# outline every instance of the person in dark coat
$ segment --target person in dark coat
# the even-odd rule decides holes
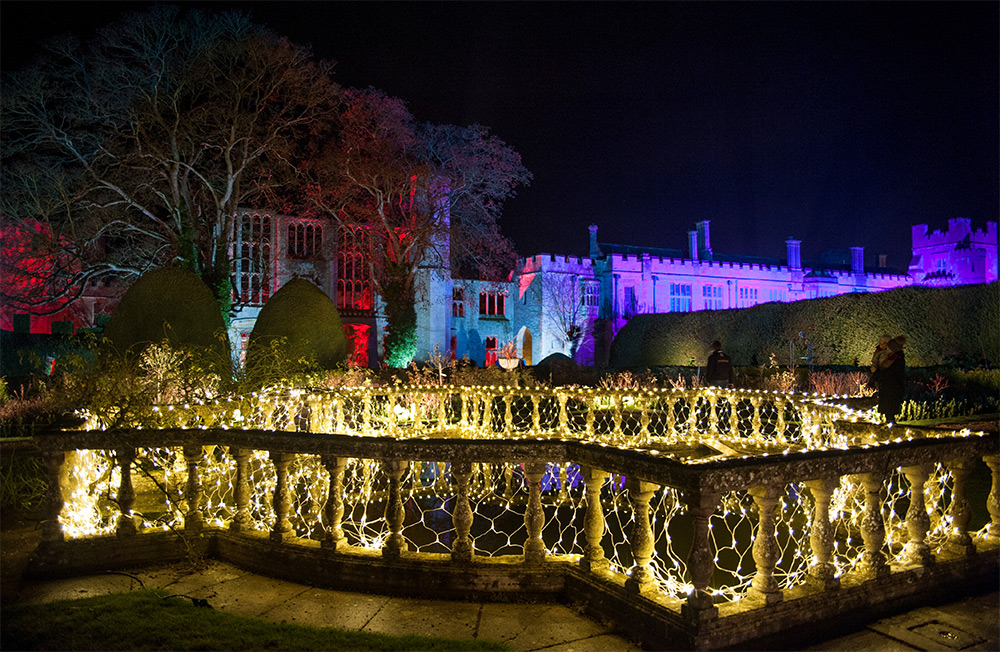
[[[706,373],[706,381],[710,386],[723,387],[735,387],[735,373],[730,356],[722,351],[721,341],[714,341],[712,345],[713,350],[708,359]]]
[[[905,392],[905,357],[904,348],[906,340],[905,336],[898,336],[889,342],[888,349],[889,353],[880,363],[878,376],[879,390],[878,410],[883,416],[886,423],[893,423],[901,410]]]
[[[893,338],[889,335],[882,335],[879,340],[877,345],[873,353],[871,363],[871,378],[870,383],[873,388],[878,388],[880,378],[882,371],[882,363],[888,357],[889,353],[888,347],[889,343]]]

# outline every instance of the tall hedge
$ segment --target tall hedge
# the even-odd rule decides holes
[[[346,360],[348,345],[336,305],[315,284],[303,279],[293,279],[280,288],[266,303],[259,314],[248,343],[246,367],[249,374],[258,375],[265,370],[262,366],[272,367],[271,373],[292,373],[300,368],[299,361],[317,365],[323,369],[332,369]],[[274,352],[273,345],[278,345],[279,350]],[[278,353],[279,357],[275,358],[272,353]]]
[[[144,274],[126,291],[109,320],[103,335],[115,351],[137,353],[150,344],[168,340],[174,347],[196,347],[211,352],[211,363],[227,368],[230,360],[229,342],[219,305],[208,286],[193,272],[177,268],[161,268]]]
[[[975,366],[1000,364],[1000,284],[995,283],[945,288],[908,287],[884,292],[846,295],[788,303],[766,303],[749,309],[641,315],[630,320],[612,342],[610,364],[617,367],[645,367],[668,365],[704,364],[713,340],[720,339],[736,365],[765,364],[773,353],[778,364],[788,364],[790,343],[800,352],[811,346],[814,363],[822,365],[852,365],[856,360],[865,365],[880,335],[907,335],[906,359],[910,366],[958,365]]]

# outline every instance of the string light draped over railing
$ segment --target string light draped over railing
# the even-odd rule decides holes
[[[161,430],[141,430],[144,441],[158,445],[157,432],[184,439],[184,445],[74,447],[47,464],[59,478],[58,522],[65,540],[119,534],[216,528],[232,532],[259,532],[278,542],[316,541],[335,552],[380,551],[383,556],[450,554],[455,562],[515,556],[528,563],[551,559],[618,577],[625,588],[705,610],[750,599],[771,603],[806,583],[834,589],[846,575],[878,578],[897,568],[928,565],[938,559],[996,546],[1000,541],[997,460],[983,433],[883,426],[826,398],[716,389],[647,391],[486,387],[357,388],[333,392],[273,391],[242,400],[159,408]],[[969,477],[991,477],[986,509],[969,509]],[[91,417],[79,436],[114,439]]]

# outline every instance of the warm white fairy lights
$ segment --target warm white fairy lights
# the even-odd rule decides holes
[[[365,387],[323,392],[277,388],[248,397],[158,408],[146,427],[290,430],[403,438],[532,439],[585,440],[609,449],[627,449],[696,466],[724,458],[748,460],[776,455],[784,459],[807,450],[871,449],[937,435],[900,426],[888,430],[876,425],[872,414],[850,410],[825,397],[738,390],[596,390],[581,388],[546,390],[503,387]],[[467,493],[473,517],[470,535],[477,556],[520,555],[528,538],[525,516],[530,494],[524,465],[500,462],[473,464]],[[456,480],[447,461],[409,461],[398,482],[404,513],[401,532],[408,550],[418,553],[448,553],[458,535],[455,523]],[[61,480],[65,504],[59,520],[68,539],[113,534],[117,524],[120,469],[112,451],[75,451],[68,453]],[[753,545],[762,528],[755,499],[744,490],[724,492],[708,525],[714,569],[709,591],[719,602],[746,598],[757,571]],[[142,530],[181,529],[190,507],[186,493],[188,464],[181,448],[138,449],[131,476],[141,498],[132,509]],[[686,560],[691,543],[691,520],[682,495],[675,488],[659,486],[648,503],[653,551],[649,569],[657,590],[680,599],[694,590]],[[577,560],[585,555],[586,480],[577,463],[548,462],[540,487],[544,516],[541,534],[547,553]],[[341,528],[350,547],[380,550],[390,534],[385,512],[391,486],[379,460],[353,457],[344,461]],[[810,536],[814,529],[815,499],[803,483],[778,487],[773,520],[776,548],[773,578],[781,590],[805,583],[814,556]],[[318,455],[289,455],[285,480],[289,498],[288,521],[296,537],[322,539],[332,524],[326,522],[331,473]],[[831,561],[837,577],[856,569],[866,553],[862,525],[866,514],[866,490],[856,477],[844,475],[830,497]],[[237,461],[227,446],[205,445],[197,465],[201,486],[199,513],[209,527],[229,528],[236,514]],[[631,537],[637,522],[623,476],[609,475],[599,492],[605,524],[601,542],[612,573],[629,576],[634,565]],[[276,468],[267,450],[250,450],[246,470],[248,528],[264,532],[275,529]],[[904,564],[910,484],[900,468],[884,478],[880,500],[888,563]],[[946,465],[930,467],[923,489],[929,524],[925,540],[932,554],[939,554],[955,529],[950,515],[954,478]],[[838,432],[836,420],[872,425]],[[941,437],[980,437],[982,433],[941,431]],[[87,429],[104,429],[100,420],[84,413]],[[989,534],[989,524],[971,535],[981,543]]]

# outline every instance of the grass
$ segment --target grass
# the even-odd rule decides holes
[[[140,590],[131,592],[35,605],[17,605],[3,611],[0,650],[356,650],[360,651],[429,650],[510,650],[507,646],[493,641],[443,639],[411,635],[398,636],[269,622],[224,613],[202,606],[195,606],[191,600],[173,596],[162,590]]]

